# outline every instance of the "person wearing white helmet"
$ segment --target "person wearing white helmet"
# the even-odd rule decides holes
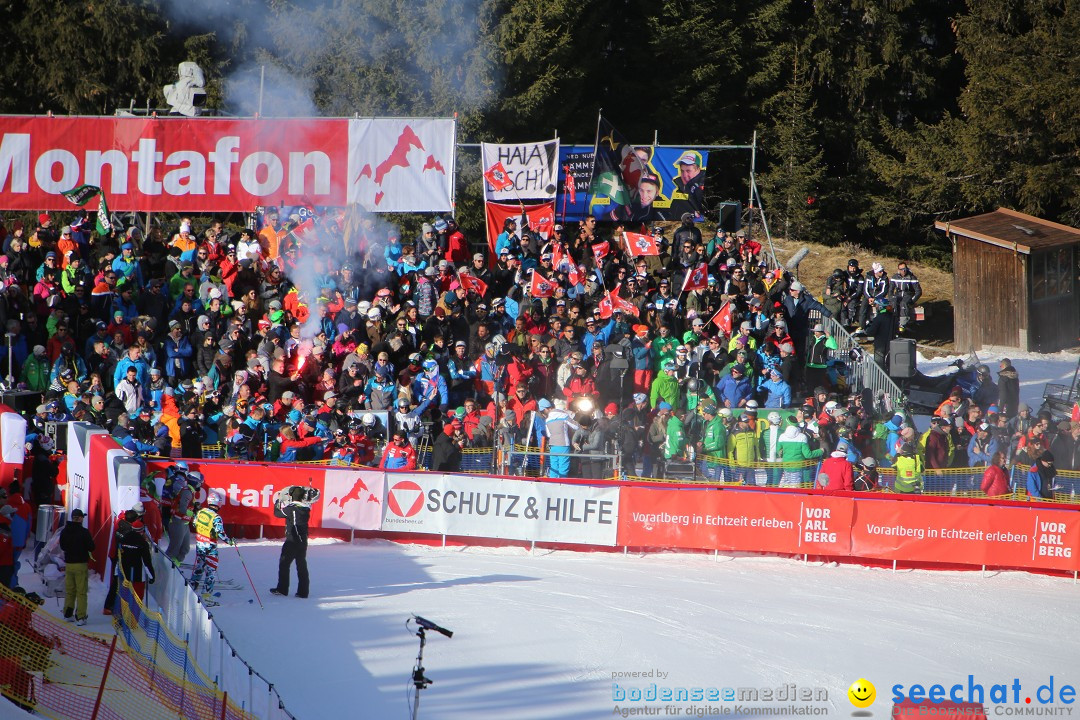
[[[218,511],[224,500],[224,495],[219,489],[209,489],[206,504],[195,516],[194,525],[196,536],[196,559],[191,579],[192,589],[198,593],[201,585],[202,590],[201,597],[204,604],[214,605],[213,590],[216,580],[218,561],[218,543],[223,542],[233,546],[235,542],[226,534],[222,519]]]

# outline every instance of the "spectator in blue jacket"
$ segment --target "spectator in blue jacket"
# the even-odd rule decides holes
[[[189,340],[183,333],[182,324],[176,320],[171,320],[169,324],[169,332],[165,339],[164,344],[166,355],[166,373],[170,384],[174,386],[179,379],[185,379],[190,375],[193,350]]]
[[[120,382],[126,375],[127,368],[131,366],[135,366],[139,383],[145,386],[149,381],[149,365],[142,356],[142,349],[134,345],[129,347],[127,353],[117,364],[114,374],[113,382],[114,386]]]
[[[791,388],[789,384],[784,381],[778,369],[772,368],[769,373],[769,379],[764,381],[760,384],[760,388],[766,391],[767,395],[764,403],[764,407],[769,408],[780,408],[789,406],[791,403]]]
[[[1056,478],[1056,469],[1054,463],[1055,458],[1050,451],[1044,451],[1036,460],[1029,470],[1026,485],[1029,498],[1035,500],[1045,500],[1054,499],[1054,482]]]
[[[614,316],[603,328],[599,328],[599,323],[594,317],[590,316],[585,319],[586,330],[581,339],[584,349],[584,353],[586,357],[591,357],[593,345],[599,341],[603,347],[608,344],[615,324]]]
[[[994,454],[1000,450],[1000,444],[998,439],[991,431],[990,425],[984,422],[979,425],[975,434],[971,438],[967,446],[968,460],[971,466],[990,466]]]
[[[750,382],[745,378],[742,366],[738,365],[733,365],[730,370],[730,374],[722,377],[717,387],[717,398],[725,407],[733,409],[743,407],[752,395],[752,388]]]

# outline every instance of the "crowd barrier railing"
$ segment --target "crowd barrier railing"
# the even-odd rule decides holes
[[[890,412],[895,408],[904,408],[906,403],[906,396],[896,383],[890,378],[886,370],[875,361],[873,354],[865,351],[854,338],[835,318],[822,316],[820,320],[828,333],[837,340],[838,347],[831,355],[844,361],[849,369],[848,385],[859,390],[869,389],[876,404],[881,404],[882,398],[889,399],[881,407],[882,413]]]
[[[214,619],[211,611],[203,605],[182,574],[162,552],[154,550],[155,583],[147,585],[147,596],[159,610],[152,613],[143,602],[128,592],[128,607],[124,613],[125,631],[138,640],[137,647],[144,648],[146,642],[155,649],[157,662],[161,664],[163,653],[175,664],[178,657],[188,657],[204,678],[212,678],[213,684],[246,713],[263,720],[294,720],[273,684],[260,674],[238,653]]]

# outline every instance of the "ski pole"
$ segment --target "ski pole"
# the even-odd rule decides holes
[[[260,609],[264,609],[263,605],[256,589],[253,581],[247,568],[239,549],[234,542],[233,546],[236,550],[239,558],[244,569],[256,599],[260,605]]]

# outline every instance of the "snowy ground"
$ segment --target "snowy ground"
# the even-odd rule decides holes
[[[980,361],[990,367],[991,373],[995,383],[998,379],[999,359],[1009,358],[1019,374],[1021,401],[1027,403],[1035,413],[1040,408],[1045,384],[1050,383],[1070,385],[1073,380],[1078,358],[1076,354],[1061,352],[1053,354],[1024,353],[1007,349],[998,351],[979,351],[978,356]],[[918,370],[928,375],[941,375],[955,369],[948,366],[959,357],[967,361],[968,356],[951,356],[929,359],[919,354],[917,360]]]
[[[849,566],[824,566],[783,559],[669,554],[638,556],[613,553],[529,552],[518,549],[447,549],[369,541],[348,544],[323,540],[309,549],[313,595],[307,600],[269,596],[278,557],[277,543],[246,543],[244,555],[267,609],[248,604],[250,590],[226,591],[215,616],[236,648],[279,688],[288,708],[301,720],[346,717],[383,719],[408,717],[407,687],[418,641],[405,631],[404,622],[414,612],[455,631],[452,640],[431,633],[425,657],[427,673],[435,682],[422,696],[420,717],[459,720],[482,718],[612,718],[614,708],[646,705],[613,701],[613,673],[660,671],[666,677],[618,680],[621,687],[776,687],[789,683],[827,690],[826,715],[849,717],[854,709],[845,696],[849,684],[864,676],[878,687],[873,716],[887,718],[892,684],[966,682],[969,673],[986,686],[1019,679],[1030,692],[1054,675],[1056,683],[1080,684],[1080,586],[1067,579],[1012,573],[893,572]],[[684,717],[691,707],[749,707],[768,707],[768,703],[670,703]],[[222,575],[244,580],[238,561],[223,550]],[[89,630],[107,631],[107,618],[92,613]],[[95,607],[100,607],[101,587],[95,587]]]

